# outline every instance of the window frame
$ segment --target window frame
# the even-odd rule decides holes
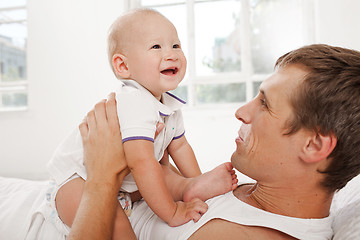
[[[0,112],[11,112],[24,111],[28,110],[29,106],[28,99],[29,92],[28,94],[28,85],[27,74],[26,75],[25,79],[17,81],[11,82],[5,82],[1,81],[1,76],[0,79]],[[2,101],[2,94],[4,94],[5,93],[25,93],[26,97],[27,97],[27,101],[26,105],[22,106],[20,106],[4,107]],[[2,12],[6,12],[19,10],[23,10],[27,11],[27,6],[26,4],[24,5],[19,5],[8,7],[1,7],[0,9],[0,13]],[[24,19],[12,19],[0,20],[0,25],[2,24],[6,24],[23,23],[27,24],[27,17]],[[28,51],[26,46],[25,51],[25,56],[27,56]],[[27,63],[26,61],[25,67],[26,65],[25,72],[27,73]],[[24,60],[27,61],[26,59]]]
[[[216,103],[196,104],[195,89],[196,85],[209,84],[220,84],[245,83],[246,102],[250,101],[254,96],[254,83],[260,83],[268,77],[272,73],[264,74],[254,73],[252,64],[251,43],[250,0],[239,0],[241,4],[240,15],[241,19],[240,20],[241,24],[240,29],[242,38],[241,45],[241,72],[229,72],[219,73],[209,76],[196,74],[195,47],[195,22],[195,2],[212,2],[225,1],[223,0],[184,0],[177,3],[171,3],[147,5],[146,7],[153,8],[167,6],[181,5],[185,4],[187,13],[187,24],[188,38],[184,41],[187,41],[188,50],[186,54],[188,62],[187,77],[187,82],[180,85],[181,86],[187,86],[187,96],[188,94],[187,106],[192,107],[207,107],[218,106],[216,107],[227,105],[231,106],[245,103],[244,102],[228,103]],[[303,33],[304,45],[310,44],[315,41],[315,27],[314,29],[315,19],[314,13],[315,7],[314,1],[300,0],[302,5],[303,25],[305,29]],[[143,7],[140,0],[127,0],[125,3],[125,10]]]

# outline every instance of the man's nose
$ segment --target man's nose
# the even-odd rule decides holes
[[[250,123],[252,118],[253,102],[255,100],[253,100],[249,102],[237,109],[235,113],[235,117],[242,122],[246,124],[248,124]]]

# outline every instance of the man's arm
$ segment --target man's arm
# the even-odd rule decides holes
[[[79,127],[83,141],[85,165],[88,173],[88,178],[83,187],[83,192],[80,203],[73,222],[71,231],[68,240],[79,240],[84,239],[88,240],[105,239],[112,239],[115,216],[121,223],[122,229],[120,238],[125,239],[137,239],[127,218],[122,209],[118,207],[117,195],[123,179],[128,174],[124,153],[122,147],[120,130],[116,110],[116,104],[114,94],[111,94],[108,101],[102,101],[95,106],[95,109],[88,114],[85,120]]]
[[[118,190],[114,188],[111,184],[104,184],[101,182],[91,180],[87,180],[84,184],[83,193],[81,199],[71,230],[68,240],[80,240],[85,239],[89,240],[104,239],[136,239],[135,235],[127,218],[127,217],[117,201],[117,194]],[[117,228],[114,232],[114,222],[116,222]],[[113,233],[117,235],[113,237]]]

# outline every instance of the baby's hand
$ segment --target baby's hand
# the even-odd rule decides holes
[[[173,217],[168,223],[169,226],[174,227],[182,225],[190,221],[190,220],[194,220],[194,222],[197,222],[203,214],[207,211],[208,207],[208,205],[204,202],[199,199],[195,198],[188,202],[177,201],[176,204],[176,209],[175,213]]]

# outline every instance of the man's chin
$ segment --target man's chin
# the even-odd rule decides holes
[[[240,156],[236,151],[232,154],[231,158],[231,162],[233,166],[236,170],[240,171]]]

